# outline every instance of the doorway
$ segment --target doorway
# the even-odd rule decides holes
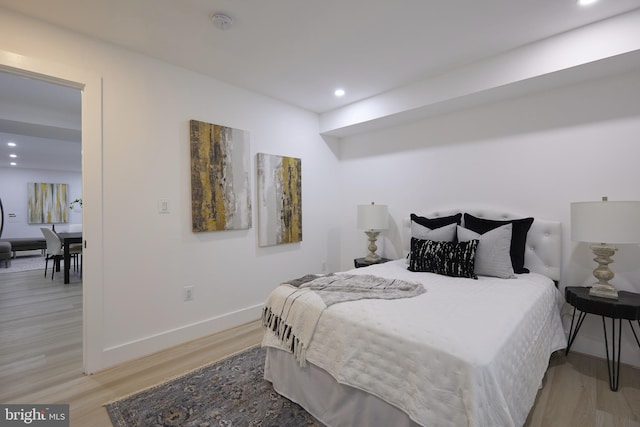
[[[95,372],[103,367],[102,353],[103,329],[101,324],[103,316],[101,296],[102,292],[102,237],[102,81],[99,75],[85,70],[71,68],[60,64],[15,54],[10,52],[0,51],[0,71],[68,88],[79,91],[81,100],[80,132],[81,136],[81,183],[83,203],[82,211],[83,235],[83,306],[82,323],[83,371],[88,374]]]

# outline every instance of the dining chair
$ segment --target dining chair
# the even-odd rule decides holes
[[[82,277],[82,257],[83,253],[82,248],[82,243],[75,243],[69,245],[69,249],[72,260],[73,258],[73,263],[74,271],[79,271]]]
[[[46,277],[49,259],[53,261],[52,272],[51,278],[53,279],[56,268],[60,263],[64,256],[64,252],[61,240],[55,232],[50,229],[45,227],[41,227],[41,230],[45,238],[47,247],[45,253],[45,268],[44,277]],[[81,247],[70,247],[69,250],[72,257],[82,253],[82,248]]]
[[[82,275],[82,243],[74,243],[70,245],[70,253],[74,254],[74,271],[78,271],[78,264],[80,268],[80,275]],[[71,223],[73,224],[68,224],[67,228],[67,232],[82,232],[82,223]],[[80,259],[78,263],[78,258]]]

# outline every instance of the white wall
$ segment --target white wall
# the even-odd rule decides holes
[[[20,237],[43,237],[40,228],[43,224],[28,224],[28,211],[27,184],[35,182],[68,184],[68,201],[70,202],[82,196],[81,173],[28,169],[0,168],[0,196],[2,200],[5,216],[5,224],[1,238]],[[82,210],[77,207],[68,211],[68,224],[82,223]],[[11,212],[16,215],[14,219],[8,217]],[[56,225],[56,229],[62,230],[64,226]]]
[[[439,209],[471,206],[509,208],[513,211],[563,222],[564,250],[561,286],[588,284],[593,280],[591,272],[595,265],[587,245],[570,242],[569,208],[572,201],[598,200],[606,194],[612,200],[640,200],[640,145],[637,140],[640,132],[640,71],[459,112],[381,131],[345,138],[340,145],[341,206],[342,268],[351,267],[353,258],[366,255],[366,237],[356,226],[356,205],[372,202],[389,205],[392,228],[382,235],[382,255],[393,258],[404,255],[400,234],[402,223],[412,212],[423,213]],[[613,281],[619,289],[640,292],[640,248],[636,246],[620,247],[612,268],[616,274]],[[601,320],[593,316],[588,316],[573,349],[604,357]],[[624,324],[622,360],[640,367],[640,349]]]
[[[3,11],[0,15],[0,29],[22,37],[0,38],[0,49],[31,58],[63,64],[80,69],[87,68],[102,78],[102,168],[103,242],[89,241],[88,246],[101,245],[104,256],[101,289],[91,294],[100,296],[103,311],[101,352],[98,369],[257,318],[262,304],[271,289],[281,281],[320,269],[325,260],[330,270],[338,268],[330,253],[338,224],[334,208],[337,202],[336,181],[337,159],[327,143],[319,135],[316,115],[184,69]],[[190,118],[247,130],[251,134],[252,191],[255,197],[255,153],[262,152],[302,158],[303,242],[267,248],[257,247],[257,209],[254,196],[253,229],[196,234],[191,232],[190,158],[188,124]],[[194,302],[182,302],[183,286],[194,286]],[[158,199],[169,199],[171,211],[168,215],[158,213]],[[92,220],[85,205],[85,227]],[[96,173],[85,168],[84,174]]]

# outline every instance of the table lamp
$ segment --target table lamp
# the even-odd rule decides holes
[[[598,267],[592,272],[598,281],[591,287],[589,295],[612,299],[618,299],[618,294],[615,288],[609,282],[614,276],[608,265],[613,262],[612,257],[618,248],[612,244],[635,244],[640,243],[640,201],[608,201],[607,197],[603,197],[602,201],[590,202],[579,202],[571,203],[571,237],[573,241],[590,242]]]
[[[373,202],[369,205],[358,205],[357,210],[357,220],[358,228],[365,230],[365,233],[368,237],[369,243],[368,247],[369,253],[365,258],[366,261],[374,263],[380,261],[381,257],[376,252],[377,250],[376,241],[381,229],[385,231],[388,227],[388,207],[385,205],[375,205]]]

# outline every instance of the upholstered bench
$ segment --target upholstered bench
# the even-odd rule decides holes
[[[39,250],[44,251],[46,248],[46,240],[42,237],[34,237],[30,238],[10,238],[0,239],[0,243],[4,242],[10,244],[10,249],[13,253],[13,258],[15,258],[17,250],[18,251]]]
[[[12,246],[10,242],[8,242],[0,241],[0,268],[2,265],[4,260],[4,264],[5,268],[9,268],[11,264],[12,252]]]

